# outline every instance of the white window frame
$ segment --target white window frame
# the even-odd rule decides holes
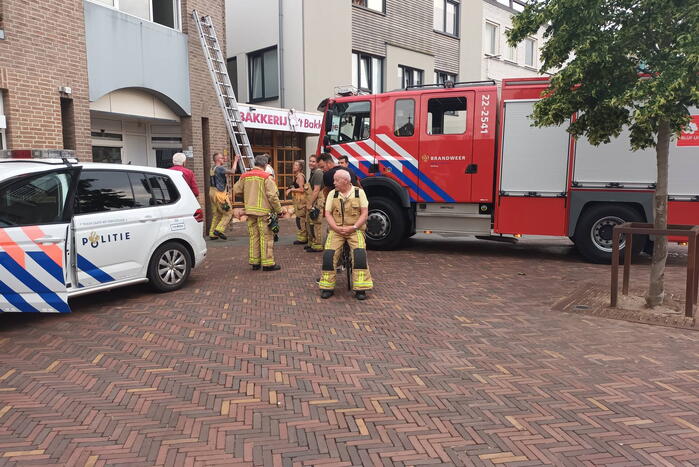
[[[486,19],[484,29],[485,41],[485,49],[484,53],[489,56],[500,56],[500,26],[499,24]],[[494,38],[495,42],[494,46],[495,50],[490,50],[490,37],[488,34],[488,26],[491,26],[495,28]]]
[[[524,39],[524,65],[532,68],[536,68],[537,64],[537,39],[530,37]],[[532,57],[531,63],[528,63],[527,44],[528,40],[532,45]]]
[[[7,123],[6,118],[4,114],[4,106],[3,102],[4,96],[5,91],[0,89],[0,150],[7,150],[6,127]]]
[[[425,84],[424,77],[424,70],[415,68],[405,65],[398,65],[398,76],[401,82],[401,88],[406,90],[408,86],[420,86]],[[406,73],[409,73],[412,78],[408,79]],[[408,81],[413,81],[413,84],[408,84]],[[420,83],[416,83],[417,80]]]
[[[352,84],[356,89],[374,94],[377,94],[383,92],[384,58],[377,56],[356,51],[352,51]],[[369,87],[360,87],[361,69],[361,59],[365,60],[369,60],[369,71],[368,75],[369,81]]]
[[[434,84],[444,84],[439,82],[439,74],[444,75],[450,80],[454,83],[456,83],[458,79],[458,75],[454,73],[447,72],[439,70],[435,70],[434,75]]]
[[[379,9],[373,8],[369,6],[369,1],[367,0],[353,0],[352,2],[353,6],[381,13],[385,13],[386,9],[386,0],[381,0],[381,9]],[[366,3],[366,5],[363,4]]]
[[[441,10],[442,14],[440,25],[436,24],[436,18],[433,18],[433,27],[435,31],[455,37],[459,37],[460,31],[460,11],[461,5],[460,0],[434,0],[433,15],[436,14],[436,3],[440,3],[442,8]],[[447,7],[448,3],[454,7],[454,32],[447,31],[447,20],[448,16]]]
[[[150,22],[167,28],[176,30],[182,32],[181,1],[183,0],[171,0],[175,5],[175,27],[172,28],[153,21],[153,0],[147,0],[149,4],[149,18],[144,18],[122,11],[119,6],[120,0],[113,0],[114,5],[112,6],[106,4],[98,0],[87,0],[93,3],[100,5],[104,7],[119,11],[124,14]]]
[[[505,52],[504,59],[509,62],[517,63],[517,52],[518,46],[511,46],[507,41],[507,32],[511,30],[507,27],[505,30],[504,45],[505,43]]]

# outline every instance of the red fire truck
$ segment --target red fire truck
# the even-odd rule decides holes
[[[500,239],[532,235],[569,237],[584,257],[593,262],[609,262],[611,255],[612,227],[626,221],[652,221],[656,166],[655,149],[631,152],[627,132],[608,144],[594,147],[584,138],[575,141],[564,127],[533,128],[530,116],[534,105],[548,85],[546,78],[504,79],[499,90],[493,81],[424,86],[374,95],[347,94],[323,101],[319,109],[325,113],[318,150],[331,153],[334,157],[347,156],[370,200],[367,244],[374,249],[392,249],[417,232],[471,235],[481,238]],[[694,121],[671,147],[669,185],[669,223],[699,225],[699,109],[690,108]],[[633,243],[640,251],[648,242],[638,241]]]

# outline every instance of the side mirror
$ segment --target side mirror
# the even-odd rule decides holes
[[[329,146],[330,144],[330,139],[328,135],[325,135],[323,138],[323,145],[325,146]]]

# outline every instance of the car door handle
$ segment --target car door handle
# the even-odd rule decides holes
[[[154,216],[148,215],[140,219],[140,222],[147,222],[155,220]]]
[[[63,241],[63,238],[53,237],[43,237],[38,239],[37,240],[36,238],[35,243],[44,244],[55,244],[59,243]]]

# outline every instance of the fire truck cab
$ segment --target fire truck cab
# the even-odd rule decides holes
[[[318,151],[348,158],[370,200],[367,235],[369,248],[392,249],[417,232],[468,235],[491,239],[524,235],[566,236],[571,238],[584,257],[593,262],[610,261],[612,228],[626,221],[652,221],[652,202],[656,179],[655,150],[631,152],[627,133],[606,145],[593,147],[584,139],[577,141],[568,134],[565,127],[534,128],[530,119],[534,104],[548,85],[546,78],[504,79],[500,88],[492,81],[423,86],[375,95],[345,95],[324,101],[319,109],[325,113]],[[699,139],[684,133],[671,147],[669,222],[676,224],[699,224]],[[690,108],[695,122],[699,123],[699,109]],[[640,250],[646,242],[638,241],[633,243]]]

